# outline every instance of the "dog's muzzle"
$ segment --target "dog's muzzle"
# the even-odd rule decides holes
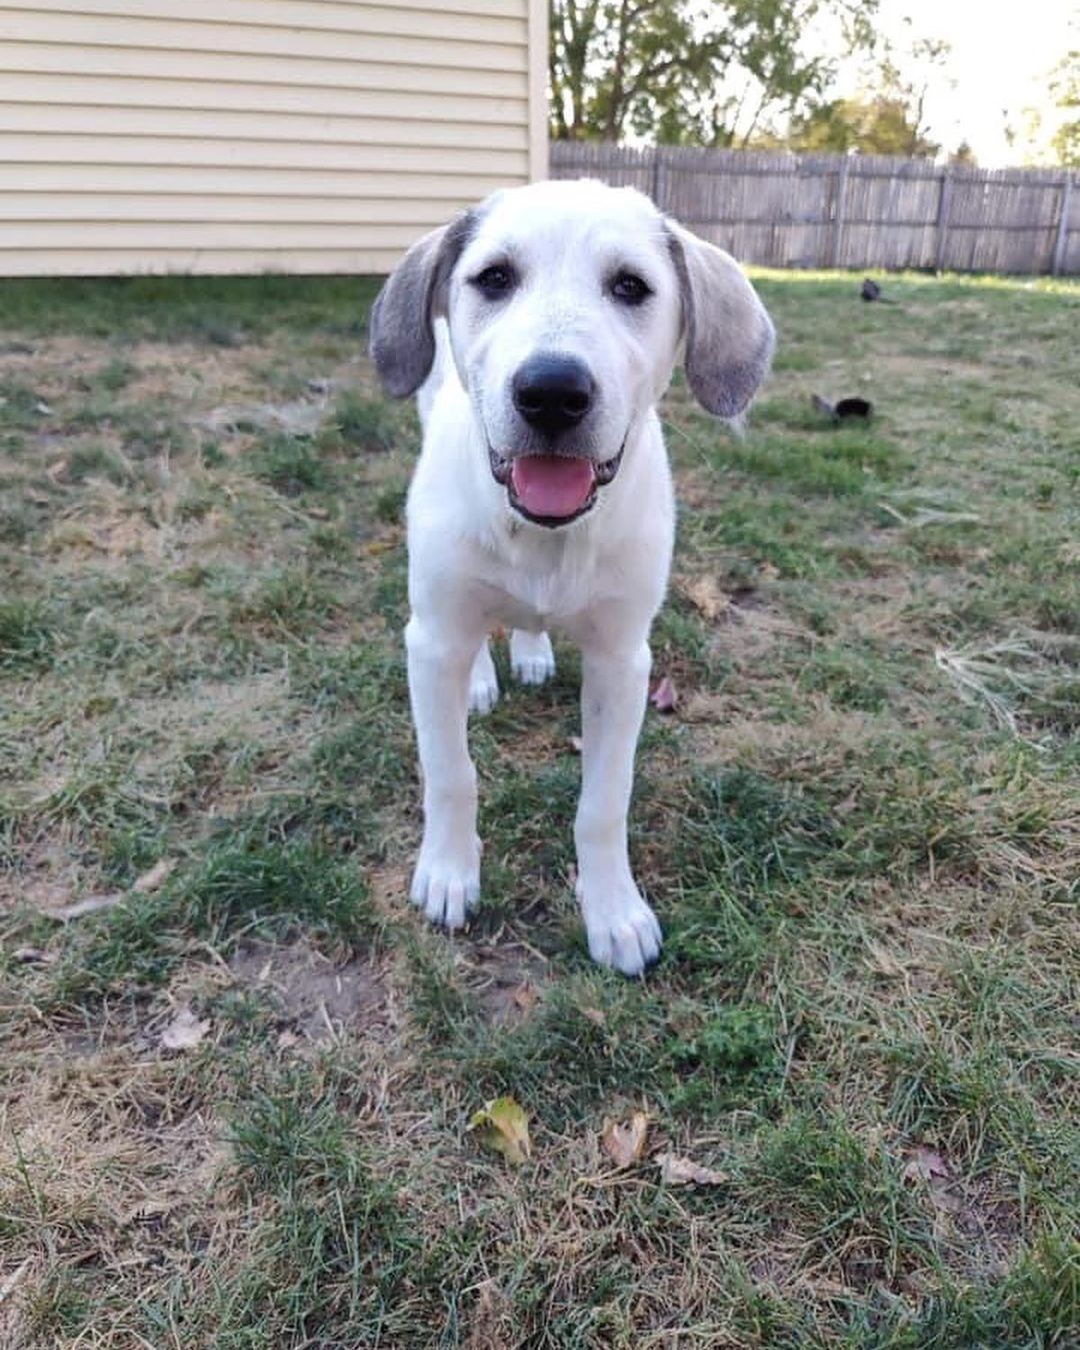
[[[580,518],[593,508],[597,500],[598,490],[611,482],[618,471],[625,447],[625,439],[617,454],[601,464],[581,457],[550,455],[501,456],[489,445],[489,456],[492,475],[499,484],[506,487],[509,504],[526,519],[549,528],[558,528]]]

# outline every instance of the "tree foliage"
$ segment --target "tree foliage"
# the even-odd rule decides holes
[[[870,98],[837,99],[822,105],[794,121],[782,143],[790,149],[845,153],[851,151],[884,155],[934,157],[941,146],[927,137],[912,117],[909,103],[898,95],[882,93]]]
[[[941,67],[951,51],[948,43],[933,39],[917,39],[902,55],[888,48],[864,83],[865,91],[854,97],[835,99],[792,119],[784,144],[793,149],[848,152],[931,158],[938,154],[942,146],[930,138],[924,124],[925,102],[931,78]]]
[[[603,0],[552,0],[549,59],[553,138],[617,140],[631,134],[660,142],[723,146],[747,143],[768,115],[795,113],[820,98],[834,70],[830,58],[806,51],[806,32],[814,22],[827,16],[839,21],[850,45],[870,45],[876,0]]]
[[[1065,55],[1052,74],[1050,88],[1057,107],[1064,116],[1050,140],[1050,147],[1058,163],[1067,166],[1080,167],[1080,46]],[[1080,31],[1080,20],[1076,25]]]
[[[1005,135],[1015,154],[1026,163],[1055,163],[1069,167],[1080,167],[1080,4],[1068,18],[1061,36],[1064,53],[1045,77],[1045,91],[1050,97],[1038,105],[1011,109],[1006,115]]]

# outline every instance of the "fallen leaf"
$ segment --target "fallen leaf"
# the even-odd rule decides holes
[[[480,1130],[480,1142],[486,1147],[499,1153],[516,1166],[524,1163],[531,1155],[531,1144],[526,1113],[513,1097],[503,1096],[488,1102],[485,1106],[474,1113],[469,1122],[468,1130]]]
[[[918,1144],[909,1155],[909,1159],[903,1171],[903,1179],[908,1182],[919,1178],[929,1181],[936,1177],[948,1177],[952,1174],[947,1163],[939,1152]]]
[[[511,998],[514,1005],[523,1012],[529,1012],[537,1001],[538,996],[534,987],[526,981],[513,991]]]
[[[584,1017],[598,1027],[603,1027],[606,1023],[606,1016],[603,1011],[595,1008],[583,1008],[582,1013]]]
[[[131,888],[136,892],[142,894],[150,894],[157,890],[174,870],[177,864],[175,859],[163,858],[136,879]]]
[[[186,1050],[198,1046],[209,1031],[211,1022],[198,1019],[190,1009],[185,1007],[180,1010],[161,1035],[161,1043],[165,1048],[175,1050]]]
[[[677,694],[673,681],[667,676],[663,676],[649,695],[649,700],[659,712],[673,712],[677,702]]]
[[[765,581],[773,581],[779,578],[780,574],[780,569],[773,563],[766,561],[761,564],[757,570],[758,577]]]
[[[52,964],[58,959],[58,954],[37,947],[29,946],[22,946],[15,949],[12,953],[12,959],[18,963],[27,964]]]
[[[68,906],[51,912],[49,916],[61,922],[66,922],[114,907],[122,901],[123,897],[121,892],[90,895]]]
[[[660,1168],[661,1181],[671,1186],[686,1185],[720,1185],[728,1180],[727,1174],[717,1170],[702,1166],[689,1159],[680,1157],[670,1153],[665,1153],[657,1156],[655,1160]]]
[[[937,1150],[917,1144],[909,1153],[902,1175],[905,1182],[923,1182],[934,1208],[946,1214],[957,1214],[964,1208],[964,1202],[949,1164]]]
[[[627,1122],[607,1121],[600,1136],[601,1147],[618,1169],[625,1169],[640,1161],[644,1151],[648,1130],[648,1119],[646,1113],[637,1110]]]
[[[706,619],[712,622],[730,606],[730,598],[712,575],[704,575],[680,582],[680,589]]]

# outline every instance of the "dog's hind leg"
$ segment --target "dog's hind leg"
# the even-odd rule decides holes
[[[511,633],[509,644],[512,674],[521,682],[530,685],[542,684],[555,674],[555,658],[550,640],[546,632],[534,633],[514,629]]]
[[[496,671],[490,651],[489,641],[485,639],[474,660],[470,671],[468,708],[470,712],[485,714],[491,711],[498,699],[499,691]]]

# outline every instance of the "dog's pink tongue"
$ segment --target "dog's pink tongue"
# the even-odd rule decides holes
[[[585,505],[594,484],[594,467],[588,460],[556,456],[533,455],[515,458],[512,462],[511,481],[517,500],[530,514],[543,517],[560,518],[572,516]]]

